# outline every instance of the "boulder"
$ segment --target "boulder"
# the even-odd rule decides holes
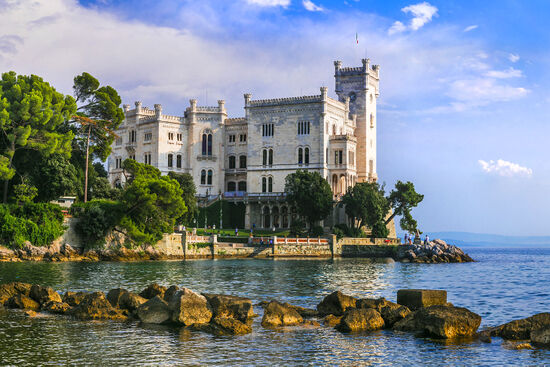
[[[360,299],[356,301],[356,308],[371,308],[376,310],[380,312],[382,308],[387,306],[391,304],[396,305],[391,302],[382,297],[383,298],[373,299]]]
[[[204,293],[202,294],[207,300],[213,313],[213,317],[228,318],[233,318],[242,322],[246,323],[248,319],[254,317],[252,302],[250,299],[236,296],[213,294],[208,294]]]
[[[481,317],[465,308],[436,305],[431,307],[422,308],[410,314],[402,320],[394,324],[393,329],[396,330],[417,332],[422,336],[426,336],[444,339],[449,339],[459,337],[469,337],[475,335],[478,328],[481,322]]]
[[[105,296],[103,292],[93,292],[86,295],[78,305],[71,312],[74,317],[83,320],[94,320],[98,319],[119,320],[124,320],[127,318],[121,311],[114,308],[112,306]]]
[[[151,299],[155,297],[156,296],[158,296],[162,298],[167,289],[163,286],[158,285],[157,283],[153,283],[143,290],[139,295],[147,299]]]
[[[79,256],[78,252],[70,245],[65,243],[66,244],[61,245],[60,250],[61,253],[67,257],[74,257]]]
[[[122,307],[121,306],[121,299],[123,295],[129,293],[126,289],[120,288],[114,288],[116,289],[112,289],[108,292],[106,297],[107,299],[113,307],[118,308],[124,308]]]
[[[380,298],[376,299],[359,299],[357,302],[357,308],[371,308],[377,310],[381,315],[384,320],[385,326],[386,328],[390,328],[397,322],[405,318],[411,311],[405,306],[400,305],[387,300],[384,298]]]
[[[343,316],[327,315],[323,320],[325,325],[330,326],[335,326],[339,324]]]
[[[159,295],[157,295],[141,305],[137,309],[137,315],[140,320],[144,323],[153,324],[160,324],[168,322],[171,318],[172,312],[167,302],[162,299]]]
[[[242,335],[247,334],[252,332],[252,328],[246,323],[236,320],[238,319],[230,318],[217,317],[211,320],[213,321],[208,325],[211,332],[218,335]]]
[[[61,301],[68,304],[72,307],[78,306],[88,293],[84,292],[77,292],[67,291],[63,296]]]
[[[172,296],[177,292],[182,290],[181,288],[175,285],[172,285],[165,291],[164,296],[165,301],[169,302]]]
[[[402,289],[397,291],[397,304],[403,305],[407,307],[411,310],[416,310],[423,307],[427,307],[435,305],[445,305],[447,302],[447,292],[444,290],[411,289],[410,289]]]
[[[13,261],[16,257],[16,255],[14,251],[6,247],[2,246],[0,246],[0,261]]]
[[[379,330],[383,328],[385,324],[383,319],[379,312],[372,308],[365,308],[361,309],[350,309],[346,311],[337,327],[338,330],[344,332],[349,332],[370,331]]]
[[[0,305],[4,304],[8,299],[17,294],[21,294],[29,296],[32,285],[27,283],[15,282],[0,285]]]
[[[61,303],[62,301],[61,296],[55,291],[49,287],[45,287],[38,285],[32,285],[30,292],[30,297],[42,305],[49,302],[56,302]]]
[[[71,309],[71,306],[68,304],[63,302],[49,301],[41,306],[41,309],[44,311],[55,314],[64,314],[68,313]]]
[[[123,293],[119,301],[120,308],[125,309],[132,312],[136,310],[141,305],[146,302],[147,302],[147,299],[136,294],[132,292],[125,292],[127,293]]]
[[[40,309],[40,304],[31,298],[23,294],[17,294],[8,299],[6,303],[7,307],[17,309],[31,310],[36,311]]]
[[[515,320],[491,329],[491,336],[501,337],[508,340],[530,340],[531,332],[538,329],[550,327],[550,313],[540,313],[530,317],[518,320]]]
[[[195,324],[204,324],[209,322],[212,318],[213,314],[205,297],[194,292],[184,287],[183,289],[174,293],[168,301],[168,304],[172,312],[171,321],[187,326]]]
[[[284,305],[277,301],[271,301],[264,309],[264,314],[262,319],[261,324],[264,327],[292,326],[300,324],[304,321],[302,317],[294,308]]]
[[[530,340],[532,344],[538,347],[541,347],[550,348],[550,326],[546,326],[546,327],[541,328],[531,331],[530,336]]]
[[[344,294],[339,291],[336,291],[326,296],[317,306],[317,309],[320,315],[327,315],[332,314],[338,316],[343,315],[345,311],[349,308],[356,308],[356,299],[350,296]]]

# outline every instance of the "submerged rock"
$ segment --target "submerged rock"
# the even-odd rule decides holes
[[[62,302],[50,301],[42,305],[41,309],[44,311],[51,313],[58,314],[64,314],[68,313],[71,309],[70,305],[64,302]]]
[[[0,285],[0,305],[5,303],[10,298],[15,295],[20,294],[24,295],[29,296],[32,285],[27,283],[15,282]]]
[[[538,347],[550,348],[550,326],[546,326],[546,327],[541,328],[531,331],[530,335],[530,339],[532,344]]]
[[[246,323],[248,319],[252,318],[254,315],[252,301],[247,298],[227,295],[211,294],[203,293],[202,295],[206,298],[212,310],[214,317],[228,318],[232,318]]]
[[[23,294],[17,294],[8,299],[6,303],[7,307],[10,308],[29,310],[38,311],[40,307],[40,304],[31,298]]]
[[[210,326],[209,331],[215,334],[220,335],[242,335],[247,334],[252,332],[252,328],[247,324],[239,321],[235,319],[231,318],[216,317],[212,321],[209,326]]]
[[[112,307],[112,306],[105,296],[103,292],[93,292],[86,295],[76,307],[71,312],[75,318],[83,320],[124,320],[128,318],[119,310]]]
[[[107,298],[113,307],[127,310],[131,312],[136,310],[139,306],[148,300],[134,293],[122,288],[118,288],[108,291]]]
[[[343,316],[336,316],[331,314],[326,316],[323,321],[325,325],[330,326],[335,326],[339,324]]]
[[[205,297],[186,288],[183,289],[173,294],[168,302],[169,307],[172,312],[171,321],[187,326],[198,324],[204,324],[210,322],[213,314],[209,305]]]
[[[402,320],[393,325],[393,329],[396,330],[418,332],[422,336],[426,336],[445,339],[474,336],[481,322],[481,317],[465,308],[435,305],[430,307],[422,308],[410,314]]]
[[[370,308],[374,309],[380,313],[384,321],[386,328],[390,328],[397,322],[401,320],[407,316],[411,311],[407,307],[394,303],[383,298],[377,299],[359,299],[357,302],[357,308]]]
[[[317,309],[320,315],[327,315],[331,314],[336,316],[343,315],[345,311],[349,308],[355,308],[357,300],[353,297],[346,295],[339,291],[336,291],[326,296],[317,306]]]
[[[518,320],[515,320],[491,329],[491,336],[502,337],[503,339],[514,340],[528,340],[531,336],[531,332],[542,328],[546,328],[550,327],[550,313],[540,313],[530,317]]]
[[[261,322],[262,326],[267,327],[292,326],[301,324],[304,321],[301,315],[293,308],[285,305],[277,301],[271,301],[264,309],[264,315]]]
[[[346,311],[337,327],[338,330],[344,332],[349,332],[370,331],[379,330],[383,328],[385,324],[383,319],[379,312],[372,308],[364,308],[360,309],[350,309]]]
[[[172,312],[167,302],[158,295],[157,295],[141,305],[137,308],[137,315],[140,320],[145,323],[154,324],[160,324],[168,322],[171,318]]]
[[[49,302],[56,302],[61,303],[62,301],[61,296],[55,291],[49,287],[43,287],[39,285],[32,285],[30,292],[30,297],[42,305]]]
[[[76,292],[68,291],[63,295],[62,300],[62,302],[64,302],[68,304],[72,307],[78,306],[88,293],[84,292]]]

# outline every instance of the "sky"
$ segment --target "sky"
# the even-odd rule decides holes
[[[0,70],[40,75],[63,93],[71,94],[73,77],[86,71],[117,90],[126,104],[140,99],[146,107],[161,102],[165,114],[181,115],[193,97],[202,105],[216,105],[217,99],[225,99],[230,117],[243,117],[243,93],[252,93],[254,99],[319,94],[320,86],[329,86],[329,94],[334,96],[333,61],[342,59],[344,66],[360,66],[365,55],[381,68],[378,114],[378,176],[390,191],[397,180],[412,181],[426,199],[412,212],[423,232],[458,231],[512,235],[550,235],[550,164],[548,160],[550,133],[550,32],[547,17],[550,12],[550,2],[544,0],[428,1],[351,0],[121,0],[0,0]]]

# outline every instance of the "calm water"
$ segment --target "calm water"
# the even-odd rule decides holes
[[[393,301],[399,288],[426,288],[447,289],[449,301],[478,313],[483,317],[482,326],[496,325],[510,320],[550,311],[550,249],[468,249],[469,254],[479,262],[469,264],[373,264],[366,260],[355,259],[298,261],[294,260],[207,260],[179,262],[120,263],[0,263],[0,282],[19,281],[48,285],[61,292],[68,290],[108,290],[119,286],[138,292],[151,282],[182,285],[199,292],[224,293],[249,297],[256,301],[277,299],[312,308],[327,294],[336,290],[359,297],[385,297]],[[202,333],[159,326],[143,326],[135,322],[124,323],[75,321],[61,316],[50,316],[28,319],[15,312],[0,314],[0,365],[95,365],[102,366],[125,365],[350,365],[429,365],[433,366],[460,365],[514,365],[529,366],[550,365],[550,351],[506,349],[498,338],[491,345],[475,341],[462,344],[451,344],[416,338],[409,334],[384,331],[366,334],[346,335],[324,327],[314,329],[294,328],[279,331],[265,330],[259,325],[260,317],[255,320],[252,334],[234,337],[217,337]],[[262,309],[255,307],[256,314]]]

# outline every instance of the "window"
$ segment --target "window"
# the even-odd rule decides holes
[[[247,191],[247,182],[245,181],[242,181],[238,182],[238,191],[242,191],[243,192]]]
[[[136,132],[135,130],[131,130],[129,133],[129,142],[131,143],[135,143],[136,141]]]
[[[168,140],[170,141],[174,140],[174,134],[173,132],[169,132],[168,135]]]
[[[325,158],[326,158],[326,162],[328,165],[329,161],[329,152],[327,147],[326,149]]]
[[[269,149],[269,165],[270,167],[273,163],[273,149]]]
[[[151,154],[149,153],[145,153],[144,156],[144,163],[147,164],[151,165]]]
[[[374,116],[371,112],[370,117],[370,127],[373,128],[374,128]]]
[[[245,134],[241,134],[240,137],[240,142],[246,142],[247,140],[247,135]]]
[[[343,151],[341,150],[336,150],[335,153],[335,160],[334,164],[343,164]]]
[[[304,150],[304,161],[305,165],[309,165],[309,149],[307,146]]]
[[[336,125],[333,125],[333,133],[331,134],[336,135]]]
[[[209,134],[208,137],[208,156],[212,156],[212,134]]]
[[[207,134],[203,134],[202,137],[202,155],[206,155],[207,153]]]
[[[206,183],[206,172],[207,171],[203,170],[201,172],[201,185],[205,185]]]
[[[235,169],[236,167],[236,160],[235,156],[229,156],[228,161],[229,159],[229,169]]]
[[[178,133],[176,134],[177,140],[178,141],[182,142],[183,141],[183,137],[182,135],[184,134],[180,133]]]
[[[122,159],[120,158],[116,158],[115,161],[115,168],[118,169],[122,168]]]
[[[236,182],[231,181],[229,182],[228,182],[227,186],[227,190],[228,192],[232,192],[236,191]]]
[[[212,185],[212,178],[213,174],[212,170],[208,170],[207,183],[208,185]]]
[[[120,137],[116,139],[116,145],[118,146],[122,145],[122,138]]]
[[[144,141],[151,141],[152,139],[152,133],[150,132],[146,133],[144,135]]]
[[[308,135],[310,132],[310,122],[308,121],[299,121],[298,124],[298,135]]]
[[[271,177],[262,177],[262,192],[273,192],[273,178]]]
[[[268,165],[267,164],[267,156],[268,154],[267,149],[263,149],[262,156],[263,154],[263,159],[262,161],[264,166]]]
[[[303,150],[304,149],[300,148],[298,150],[298,164],[302,164],[303,162]]]
[[[339,158],[338,162],[339,164],[343,164],[343,151],[341,150],[337,151],[339,152]]]
[[[229,142],[230,143],[234,143],[235,141],[235,137],[237,137],[233,134],[228,136]]]
[[[212,155],[212,134],[211,132],[207,132],[202,134],[202,155],[205,156],[207,155],[210,156]]]
[[[176,157],[176,167],[178,168],[182,168],[182,156],[178,154]]]
[[[266,177],[262,177],[262,192],[267,192],[267,179]]]
[[[274,124],[272,123],[268,124],[263,124],[262,127],[262,136],[266,137],[273,136],[274,134]]]
[[[247,167],[247,157],[245,155],[241,155],[239,158],[239,168],[241,168],[242,169]]]
[[[168,154],[168,167],[173,167],[173,154]]]
[[[134,153],[133,155],[129,155],[129,159],[135,160],[135,156],[136,157]]]

